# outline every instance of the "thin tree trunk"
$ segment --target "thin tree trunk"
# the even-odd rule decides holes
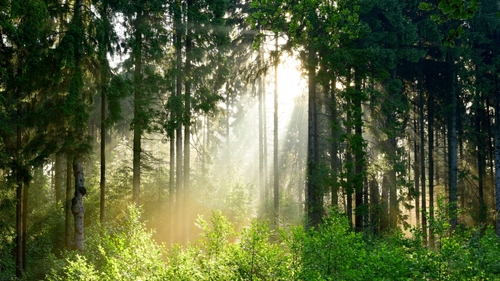
[[[362,91],[361,86],[362,78],[359,69],[355,69],[355,94],[352,101],[353,102],[354,116],[353,115],[354,123],[354,137],[356,140],[356,145],[350,147],[355,150],[354,155],[355,156],[354,177],[353,181],[355,193],[355,230],[359,232],[363,230],[363,222],[365,214],[363,199],[363,171],[365,162],[364,143],[362,132],[363,122],[362,118],[363,114],[362,105]]]
[[[420,202],[419,198],[420,194],[420,177],[421,177],[420,173],[419,152],[419,148],[416,136],[414,139],[414,166],[415,194],[416,194],[415,199],[415,209],[416,225],[419,226],[420,224]],[[415,137],[417,134],[417,119],[416,118],[414,119]]]
[[[101,115],[100,142],[101,140],[100,147],[100,192],[100,222],[103,226],[105,222],[105,203],[106,181],[106,130],[105,126],[106,110],[106,98],[107,86],[103,83],[107,83],[106,77],[101,77],[103,78],[101,82],[103,85],[101,85]]]
[[[191,69],[191,61],[192,39],[190,28],[187,28],[187,35],[185,41],[186,48],[185,50],[186,54],[185,71],[184,75],[185,77],[185,91],[184,102],[185,106],[184,111],[184,164],[183,171],[184,175],[183,182],[183,204],[186,208],[184,212],[185,234],[186,239],[189,240],[190,226],[190,208],[187,207],[189,204],[190,174],[190,159],[191,119],[191,87],[192,83],[191,76],[192,78]],[[188,0],[187,3],[188,15],[190,14],[189,10],[193,8],[192,6],[194,0]],[[187,20],[188,24],[193,25],[194,19],[188,19]]]
[[[421,209],[423,213],[427,212],[426,186],[425,163],[425,145],[424,122],[425,118],[424,113],[424,96],[422,84],[423,82],[423,67],[424,61],[421,60],[419,70],[420,74],[418,86],[419,86],[419,102],[420,106],[419,110],[420,130],[420,146],[421,150],[420,153],[420,161],[421,183],[421,200],[422,204]],[[427,219],[425,215],[422,215],[422,228],[424,243],[427,243]]]
[[[450,230],[453,231],[456,229],[457,223],[457,190],[458,192],[457,183],[457,175],[458,169],[457,165],[458,161],[457,156],[457,132],[456,128],[457,118],[457,97],[455,81],[455,72],[453,62],[451,59],[449,62],[452,69],[450,78],[452,83],[451,88],[451,108],[449,126],[449,168],[449,192],[450,214]]]
[[[482,111],[483,113],[481,94],[479,94],[477,98],[481,101],[477,104],[476,113],[475,127],[476,133],[477,165],[478,173],[478,186],[479,214],[479,222],[483,224],[486,222],[487,210],[484,198],[484,179],[486,166],[485,153],[485,147],[484,136],[481,131]]]
[[[72,204],[71,209],[74,219],[75,248],[78,250],[84,250],[84,212],[83,197],[86,193],[86,190],[84,186],[84,179],[83,168],[80,162],[73,165],[74,176],[75,180],[75,190],[74,197],[72,200]]]
[[[318,165],[319,161],[318,156],[318,142],[317,115],[316,81],[316,61],[313,48],[309,46],[308,71],[308,138],[307,171],[306,204],[307,226],[317,228],[322,221],[323,211],[323,206],[321,188],[318,183],[317,174]]]
[[[263,87],[264,82],[263,77],[259,77],[259,83],[258,98],[259,124],[258,123],[259,130],[259,183],[260,203],[265,204],[265,181],[264,160],[264,133],[265,127],[264,129],[263,110],[263,94],[264,96]],[[259,55],[259,67],[262,59],[260,53]]]
[[[23,177],[21,169],[21,159],[20,154],[17,158],[16,175],[16,185],[17,183],[16,192],[16,246],[15,250],[16,264],[16,275],[19,279],[23,278],[23,274],[25,266],[25,259],[24,261],[25,253],[25,249],[23,246],[24,236],[24,227],[23,223],[25,214],[23,212],[24,208],[23,207],[23,193]],[[22,141],[22,129],[19,124],[21,121],[21,105],[18,105],[17,112],[17,129],[16,127],[17,135],[17,147],[18,155],[21,151]]]
[[[73,194],[72,191],[73,190],[72,183],[72,159],[67,153],[66,156],[66,189],[65,212],[65,245],[67,250],[72,250],[72,218],[71,207]]]
[[[173,131],[169,141],[170,147],[170,156],[169,154],[170,159],[169,168],[170,166],[169,175],[169,237],[170,245],[172,245],[174,240],[175,212],[175,206],[174,208],[175,200],[175,139]]]
[[[134,22],[135,34],[135,40],[134,47],[132,51],[133,54],[135,67],[134,72],[134,106],[133,141],[133,201],[138,208],[140,204],[140,183],[141,171],[140,167],[141,161],[141,142],[143,127],[143,120],[141,120],[140,116],[143,110],[142,75],[142,48],[143,40],[142,27],[145,15],[142,10],[138,10],[136,18]]]
[[[331,198],[331,202],[332,206],[338,206],[338,190],[339,188],[338,175],[340,168],[340,163],[338,155],[340,136],[340,126],[338,118],[337,100],[335,96],[335,86],[336,80],[332,81],[330,86],[331,112],[331,135],[332,139],[331,146],[331,171],[332,175]]]
[[[279,213],[279,178],[278,147],[278,66],[279,62],[278,51],[278,37],[276,33],[275,38],[275,47],[276,55],[274,63],[274,135],[273,166],[274,191],[274,222],[276,226],[278,225]]]
[[[182,124],[181,120],[182,112],[177,112],[177,116],[176,141],[176,191],[177,218],[178,220],[176,225],[179,237],[182,235],[182,230],[181,226],[183,214],[182,198],[183,198],[182,186],[183,182],[183,169]],[[175,40],[176,58],[176,68],[177,72],[176,79],[176,97],[178,101],[182,101],[182,81],[183,77],[182,64],[182,37],[184,33],[184,29],[182,26],[181,3],[177,0],[178,10],[174,17]]]
[[[427,124],[428,132],[428,172],[429,202],[429,217],[431,221],[434,221],[434,153],[433,155],[434,149],[434,97],[432,93],[428,97],[427,107],[428,111],[428,120]],[[431,225],[429,228],[429,243],[430,247],[434,247],[434,227]]]
[[[500,97],[498,81],[498,73],[496,70],[494,73],[494,94],[493,92],[494,99],[495,119],[494,134],[495,138],[494,145],[495,175],[495,183],[494,181],[495,189],[495,198],[496,224],[496,234],[500,239]],[[494,32],[494,54],[497,55],[497,29]]]

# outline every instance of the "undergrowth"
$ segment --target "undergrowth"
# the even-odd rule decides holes
[[[500,241],[491,228],[481,231],[474,229],[441,237],[437,247],[430,249],[423,245],[421,236],[416,230],[412,238],[405,237],[402,233],[395,233],[387,237],[373,237],[351,231],[348,221],[342,213],[332,213],[317,230],[307,230],[300,226],[277,230],[273,230],[264,222],[255,220],[247,227],[236,233],[233,225],[218,212],[214,212],[209,221],[200,218],[197,222],[203,233],[199,240],[186,246],[174,246],[170,249],[153,241],[152,235],[140,220],[140,214],[135,208],[129,208],[125,221],[105,229],[97,227],[89,231],[85,252],[65,252],[60,258],[53,255],[46,258],[51,270],[45,277],[49,280],[309,280],[500,280]]]

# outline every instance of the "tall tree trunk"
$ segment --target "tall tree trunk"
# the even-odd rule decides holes
[[[190,226],[190,214],[189,201],[190,177],[190,159],[191,121],[191,89],[192,83],[191,62],[192,56],[191,52],[193,48],[191,30],[194,24],[194,19],[190,18],[189,17],[192,12],[189,10],[193,9],[193,0],[188,0],[187,2],[188,16],[187,21],[191,28],[187,28],[187,33],[185,41],[186,46],[185,51],[186,55],[185,70],[184,74],[185,78],[185,91],[184,102],[185,106],[184,111],[184,165],[183,169],[184,174],[183,183],[183,198],[185,209],[184,213],[185,233],[186,240],[189,240]]]
[[[494,100],[495,119],[494,134],[495,138],[494,144],[495,180],[494,184],[495,186],[495,198],[496,224],[496,233],[499,238],[500,236],[500,95],[498,81],[498,73],[495,69],[494,76],[494,94],[493,92]],[[497,55],[497,29],[494,32],[494,54]]]
[[[276,226],[278,225],[279,213],[279,174],[278,151],[278,66],[279,62],[278,51],[278,36],[279,35],[275,34],[275,47],[276,55],[274,59],[274,119],[274,137],[273,141],[274,145],[273,156],[273,168],[274,190],[274,222]]]
[[[133,201],[138,208],[140,204],[140,183],[141,171],[140,167],[141,161],[141,141],[144,122],[142,119],[143,110],[142,69],[142,51],[143,39],[142,28],[145,15],[143,11],[139,9],[134,23],[135,34],[133,39],[135,40],[132,52],[134,59],[134,110],[133,133]]]
[[[339,149],[340,133],[340,124],[338,116],[337,101],[335,94],[335,86],[336,82],[334,79],[329,86],[330,95],[331,111],[331,131],[330,133],[332,138],[331,147],[331,157],[330,161],[332,177],[331,196],[331,206],[338,206],[338,191],[339,187],[338,176],[340,169],[340,162],[338,154]]]
[[[79,117],[84,116],[85,107],[83,105],[83,77],[82,66],[84,31],[82,13],[82,9],[83,5],[82,0],[77,0],[74,5],[74,17],[73,19],[75,38],[74,71],[70,87],[70,95],[76,95],[80,104],[76,106],[78,111],[75,115]],[[73,155],[73,169],[75,180],[75,185],[74,196],[71,202],[71,209],[74,219],[74,232],[75,248],[78,250],[84,250],[84,212],[83,197],[86,193],[86,190],[84,186],[83,167],[81,162],[82,156],[78,154]],[[76,119],[75,122],[77,127],[74,128],[76,137],[80,145],[84,140],[85,130],[77,124],[89,121],[88,120]]]
[[[177,227],[179,237],[181,237],[182,231],[181,225],[183,214],[182,198],[183,198],[182,186],[183,182],[183,170],[182,125],[182,111],[180,110],[176,114],[177,119],[176,136],[175,138],[176,142],[176,178],[176,190],[177,220],[176,228]],[[180,1],[177,1],[178,9],[174,17],[175,42],[176,56],[176,98],[180,104],[182,97],[182,82],[183,78],[182,63],[182,37],[184,33],[184,29],[182,25],[182,17],[181,12],[182,6]]]
[[[263,92],[264,77],[259,77],[258,99],[258,103],[259,125],[258,123],[259,131],[259,193],[260,203],[265,205],[266,200],[265,191],[265,181],[264,158],[264,129],[265,131],[264,124],[263,115],[264,107],[263,100],[264,90]],[[262,47],[259,53],[259,59],[258,57],[259,68],[261,67],[262,55]]]
[[[66,154],[66,189],[65,212],[65,246],[67,250],[72,250],[72,216],[71,209],[73,193],[72,192],[73,188],[72,183],[72,157],[68,154]]]
[[[16,182],[17,186],[16,187],[16,246],[15,250],[16,264],[16,275],[19,279],[23,278],[23,274],[25,266],[25,248],[23,247],[24,243],[23,242],[25,238],[22,236],[25,234],[23,221],[24,222],[25,213],[23,213],[24,209],[23,203],[24,187],[23,182],[24,180],[22,168],[22,160],[20,154],[22,150],[22,128],[20,124],[22,119],[21,117],[22,111],[22,107],[20,102],[17,107],[17,121],[16,132],[17,138],[16,142],[17,150],[17,158],[15,162]]]
[[[424,92],[422,84],[423,82],[423,66],[425,62],[421,59],[419,69],[419,80],[418,84],[419,88],[419,100],[420,108],[419,106],[420,134],[420,163],[421,185],[421,209],[423,213],[427,212],[426,186],[425,165],[425,144],[424,123],[425,119],[424,112]],[[422,228],[424,243],[428,242],[427,241],[427,219],[425,215],[422,215]]]
[[[480,92],[478,95],[479,103],[477,104],[475,125],[477,157],[478,181],[478,186],[479,214],[478,218],[480,223],[485,223],[487,214],[486,213],[487,209],[484,198],[484,181],[486,165],[485,152],[485,147],[486,143],[482,140],[485,138],[481,130],[481,124],[483,116],[483,110],[482,106],[484,106]]]
[[[417,120],[415,117],[414,122],[415,133],[414,142],[414,177],[415,195],[416,193],[415,200],[415,211],[416,225],[419,226],[420,224],[420,202],[419,198],[420,194],[420,177],[421,177],[420,173],[419,152],[419,148],[416,135],[417,135]]]
[[[428,119],[427,126],[428,130],[428,178],[429,200],[429,217],[431,221],[434,221],[434,153],[433,155],[434,149],[434,94],[430,93],[427,101]],[[434,248],[434,226],[430,225],[429,228],[429,245]]]
[[[106,104],[107,82],[107,78],[102,73],[101,80],[101,107],[100,142],[100,203],[100,222],[103,226],[105,222],[105,202],[106,180],[106,130],[105,126],[106,112]],[[102,70],[104,72],[108,70]]]
[[[170,170],[169,171],[169,240],[171,246],[174,241],[174,237],[175,215],[175,161],[175,139],[174,134],[172,131],[169,142],[170,153],[169,158],[170,161],[169,166]]]
[[[353,102],[354,135],[353,137],[354,143],[351,144],[351,148],[354,149],[355,162],[353,183],[355,192],[355,231],[362,231],[365,212],[365,207],[363,203],[363,194],[364,182],[363,178],[364,172],[363,172],[365,164],[364,142],[362,134],[363,120],[362,121],[363,114],[362,105],[363,95],[361,87],[362,79],[359,69],[355,69],[355,90],[352,102]]]
[[[321,187],[318,183],[317,175],[317,171],[319,163],[318,140],[317,108],[316,77],[316,61],[314,48],[309,47],[308,54],[308,109],[308,138],[307,171],[306,204],[307,226],[317,228],[322,221],[323,211],[323,207]]]
[[[74,230],[75,238],[74,236],[75,244],[75,248],[78,250],[84,250],[84,212],[83,197],[86,193],[86,190],[84,186],[84,181],[83,168],[80,162],[76,164],[73,164],[73,168],[75,181],[75,190],[74,197],[72,200],[72,204],[71,209],[74,219]]]
[[[455,80],[456,80],[455,74],[454,63],[452,59],[447,62],[450,63],[451,73],[451,82],[451,89],[450,93],[451,97],[451,108],[449,124],[449,170],[449,192],[450,214],[450,230],[453,231],[456,229],[457,223],[457,199],[458,195],[457,178],[458,169],[457,162],[458,164],[457,153],[457,130],[456,126],[457,122],[457,96]]]

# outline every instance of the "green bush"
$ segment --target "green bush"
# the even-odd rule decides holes
[[[87,229],[86,249],[81,252],[65,252],[62,259],[52,259],[52,269],[46,278],[49,280],[73,280],[74,275],[79,276],[76,280],[94,280],[94,275],[99,277],[95,280],[163,280],[162,275],[164,274],[165,266],[162,256],[164,252],[163,247],[159,246],[152,238],[152,233],[146,230],[143,222],[140,221],[140,212],[133,207],[129,207],[124,220],[111,227],[104,229],[97,227]]]

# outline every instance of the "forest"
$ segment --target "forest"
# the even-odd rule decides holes
[[[500,95],[499,82],[500,6],[499,1],[423,0],[0,0],[0,280],[500,280]]]

